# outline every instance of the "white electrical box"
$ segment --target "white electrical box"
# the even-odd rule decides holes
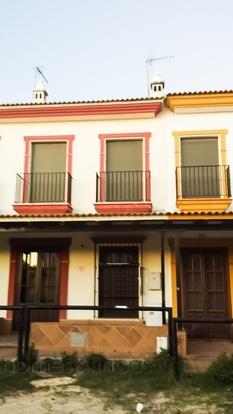
[[[145,321],[146,319],[146,325],[149,326],[163,326],[162,313],[163,312],[157,311],[147,311]],[[154,306],[156,306],[155,304]],[[159,306],[158,304],[157,306]]]
[[[160,353],[162,349],[168,349],[168,342],[167,337],[157,337],[157,353]]]
[[[149,290],[161,290],[161,273],[159,272],[150,272],[148,276],[149,276]]]

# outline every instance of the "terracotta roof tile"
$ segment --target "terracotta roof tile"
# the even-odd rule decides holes
[[[215,94],[232,94],[233,92],[233,90],[213,90],[209,91],[194,91],[174,92],[170,92],[166,95],[167,97],[172,96],[179,96],[194,95],[198,95]]]
[[[98,214],[94,213],[84,214],[49,214],[15,215],[17,214],[9,215],[0,215],[0,219],[15,219],[13,218],[22,219],[30,219],[43,218],[48,220],[51,218],[59,218],[63,219],[68,218],[80,219],[85,218],[95,218],[102,217],[100,218],[111,217],[152,217],[176,215],[177,216],[200,216],[207,215],[205,216],[214,215],[225,216],[232,215],[233,211],[224,212],[214,211],[183,212],[173,211],[159,211],[161,212],[141,213],[118,213]]]
[[[161,98],[139,97],[141,98],[124,98],[120,99],[94,100],[70,101],[63,101],[40,103],[27,102],[19,103],[0,103],[1,108],[2,107],[17,106],[40,106],[61,105],[72,105],[95,104],[116,103],[125,102],[146,101],[153,101],[158,100],[156,101],[161,101]]]

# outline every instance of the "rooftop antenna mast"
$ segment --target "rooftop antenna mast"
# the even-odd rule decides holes
[[[37,72],[38,73],[39,73],[42,78],[43,78],[46,83],[48,83],[48,80],[47,80],[39,66],[36,66],[35,69]]]
[[[172,59],[176,56],[172,55],[166,55],[168,56],[164,56],[151,58],[150,57],[146,59],[146,63],[147,79],[147,84],[148,96],[150,96],[150,80],[149,69],[152,68],[153,68],[153,62],[163,61],[165,60]]]

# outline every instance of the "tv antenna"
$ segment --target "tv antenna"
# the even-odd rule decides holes
[[[149,79],[150,81],[149,70],[151,68],[153,68],[153,63],[155,62],[169,60],[167,59],[172,59],[176,56],[172,55],[168,55],[166,56],[154,57],[152,58],[150,57],[146,59],[146,64],[147,78],[148,96],[150,96],[150,90]]]
[[[35,69],[44,80],[47,84],[48,82],[48,80],[47,80],[39,66],[36,66]]]

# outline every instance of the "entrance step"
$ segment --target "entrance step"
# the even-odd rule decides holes
[[[213,361],[215,361],[221,354],[225,353],[229,355],[233,354],[233,342],[224,340],[192,340],[188,339],[187,344],[187,354],[185,358],[186,362],[186,366],[188,370],[193,371],[205,371]]]
[[[203,372],[207,370],[207,369],[216,358],[217,357],[212,357],[196,355],[187,355],[186,359],[185,357],[185,362],[186,368],[188,371],[201,372]]]
[[[11,334],[7,335],[0,335],[0,349],[3,348],[10,347],[10,348],[14,347],[13,348],[17,347],[18,337],[19,336],[14,334]]]
[[[233,343],[232,341],[220,340],[192,340],[188,339],[187,344],[187,354],[190,355],[197,355],[202,356],[215,357],[215,358],[224,353],[228,354],[232,354],[233,352]]]
[[[11,359],[15,359],[17,355],[17,349],[18,335],[16,334],[10,334],[8,335],[0,335],[0,359],[4,359],[6,360]]]

